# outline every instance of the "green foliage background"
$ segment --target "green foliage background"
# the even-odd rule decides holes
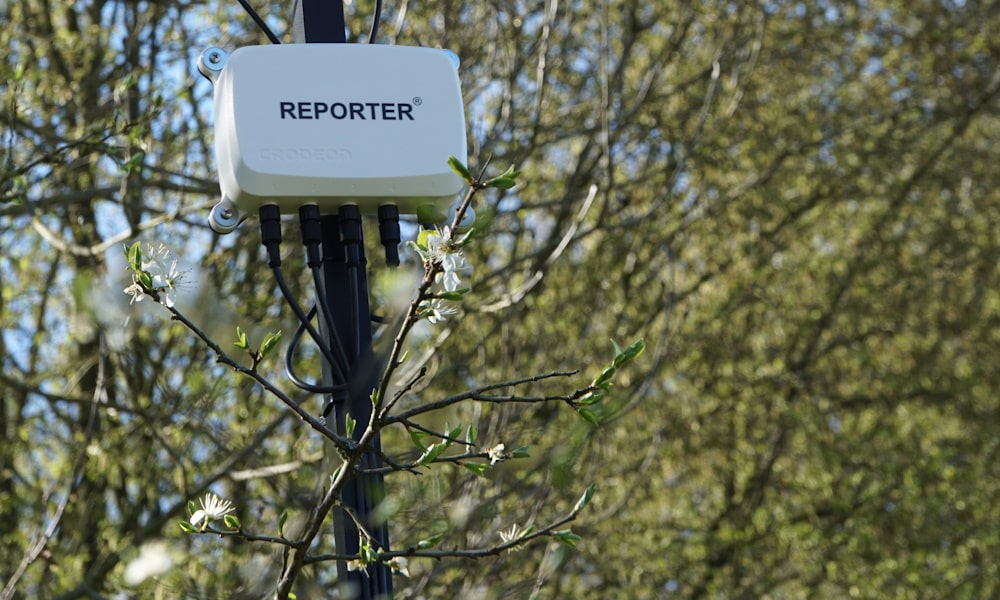
[[[518,188],[485,196],[477,207],[480,233],[466,251],[474,269],[463,315],[414,339],[410,359],[431,373],[411,397],[426,402],[473,386],[535,373],[579,368],[583,387],[612,357],[611,342],[645,338],[648,351],[619,378],[595,428],[561,405],[476,405],[454,410],[440,421],[477,423],[483,445],[530,446],[531,458],[501,463],[482,479],[458,467],[390,478],[392,538],[402,546],[441,532],[444,546],[489,546],[511,525],[541,524],[568,511],[590,481],[598,491],[573,531],[584,537],[576,550],[546,542],[482,561],[414,562],[396,585],[399,598],[994,597],[1000,594],[1000,411],[998,405],[1000,158],[1000,23],[997,2],[876,0],[860,2],[427,1],[405,1],[386,3],[379,42],[450,48],[458,54],[469,113],[470,156],[523,170]],[[258,342],[267,331],[295,329],[274,291],[252,222],[226,239],[210,234],[204,220],[216,196],[209,85],[194,73],[199,50],[266,42],[235,2],[177,1],[25,0],[3,3],[0,198],[0,431],[0,581],[24,567],[13,597],[257,597],[271,586],[281,555],[267,546],[184,536],[176,526],[188,501],[211,489],[237,503],[241,521],[276,530],[278,514],[307,510],[333,466],[319,439],[262,391],[214,365],[210,354],[151,301],[129,307],[121,243],[135,239],[166,241],[193,271],[177,305],[226,345],[238,323]],[[152,542],[161,542],[175,564],[164,576],[131,587],[124,569]],[[408,301],[397,282],[420,269],[412,256],[399,276],[370,261],[380,311]],[[290,31],[291,2],[255,5],[278,32]],[[300,597],[317,597],[332,584],[333,570],[320,567],[301,582]],[[359,40],[368,29],[372,1],[358,1],[348,7],[349,26]],[[384,442],[397,456],[416,452],[404,434]],[[57,520],[44,550],[31,545]],[[531,392],[559,392],[547,382]]]

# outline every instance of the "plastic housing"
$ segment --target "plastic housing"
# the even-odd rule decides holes
[[[314,202],[327,211],[345,203],[357,204],[363,211],[374,213],[380,204],[393,203],[404,213],[415,213],[420,205],[448,206],[465,184],[447,165],[450,154],[467,162],[465,113],[455,59],[447,52],[428,48],[353,44],[288,44],[239,48],[230,55],[214,83],[215,143],[221,191],[242,213],[255,211],[263,204],[275,203],[286,209]]]

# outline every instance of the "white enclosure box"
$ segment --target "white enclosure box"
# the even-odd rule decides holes
[[[241,212],[254,212],[263,204],[275,203],[288,210],[312,202],[327,211],[349,202],[371,213],[384,203],[395,203],[403,213],[415,213],[420,205],[448,206],[465,184],[448,166],[449,155],[467,163],[465,112],[454,55],[430,48],[351,44],[290,44],[244,47],[232,52],[214,79],[215,143],[221,191]]]

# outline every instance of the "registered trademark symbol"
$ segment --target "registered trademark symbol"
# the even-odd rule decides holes
[[[422,98],[420,97],[415,97],[412,99],[412,103],[417,106],[421,105],[422,103]]]

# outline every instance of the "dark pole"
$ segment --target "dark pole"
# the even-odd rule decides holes
[[[370,395],[377,384],[377,374],[373,357],[371,322],[361,214],[357,206],[348,204],[340,207],[337,215],[322,215],[322,283],[326,304],[321,310],[330,312],[320,317],[321,332],[328,346],[333,347],[335,337],[342,343],[348,359],[347,391],[325,395],[323,413],[328,422],[332,415],[338,434],[345,435],[347,413],[357,422],[354,438],[359,439],[370,419],[372,408]],[[314,43],[346,43],[345,25],[342,0],[300,0],[294,18],[297,42]],[[374,509],[384,497],[384,484],[382,475],[367,475],[350,478],[343,489],[342,502],[358,517],[375,540],[376,551],[389,549],[387,525],[374,519]],[[382,563],[370,565],[365,572],[348,570],[342,560],[338,565],[338,580],[346,583],[355,598],[367,600],[392,597],[391,569]],[[357,555],[359,551],[359,532],[352,519],[338,509],[334,516],[335,538],[339,554]],[[360,465],[361,469],[379,467],[380,440],[376,438],[373,451],[365,452]],[[333,368],[324,361],[324,385],[332,386],[338,382],[334,379]],[[331,323],[335,331],[330,331],[326,323]]]

